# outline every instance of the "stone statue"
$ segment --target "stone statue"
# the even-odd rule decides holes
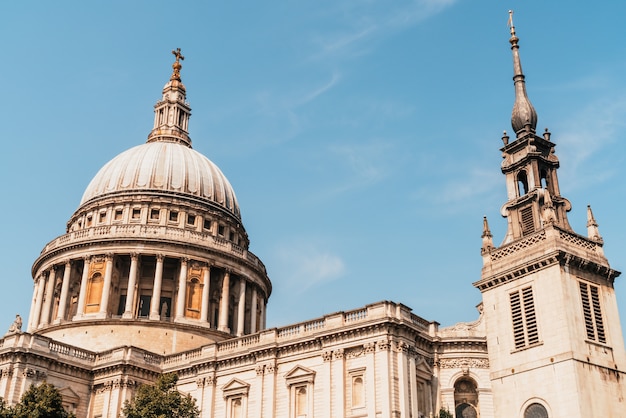
[[[10,334],[21,333],[22,324],[22,320],[21,316],[17,313],[16,318],[10,326],[8,331],[7,334]]]

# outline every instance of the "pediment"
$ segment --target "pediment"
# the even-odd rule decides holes
[[[62,397],[63,402],[66,402],[72,404],[77,404],[80,398],[79,397],[70,387],[64,387],[57,390]]]
[[[424,376],[428,376],[429,377],[433,375],[433,370],[431,366],[426,362],[425,358],[421,358],[417,364],[416,365],[416,371],[418,375]]]
[[[237,378],[233,378],[225,385],[222,388],[223,393],[225,398],[240,395],[247,396],[249,390],[250,384]]]
[[[312,383],[314,380],[316,372],[314,370],[307,368],[303,366],[297,365],[288,372],[285,376],[286,381],[289,386],[299,383]]]

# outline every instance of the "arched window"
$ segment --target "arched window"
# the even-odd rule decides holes
[[[527,176],[525,171],[520,171],[517,176],[518,190],[519,197],[520,196],[522,196],[528,193],[528,183]]]
[[[301,386],[296,388],[296,396],[295,403],[296,417],[307,417],[307,390],[306,386]]]
[[[199,318],[199,314],[201,307],[201,302],[202,286],[198,278],[192,278],[187,284],[187,314],[186,316],[194,318]]]
[[[524,418],[549,418],[548,412],[545,407],[541,404],[537,403],[533,403],[528,406],[524,412]]]
[[[242,416],[242,402],[241,398],[233,398],[231,402],[231,412],[230,417],[233,418],[241,418]]]
[[[88,285],[85,308],[85,313],[89,313],[98,312],[102,296],[103,284],[103,279],[102,275],[98,272],[93,275],[89,280]]]
[[[364,391],[363,376],[354,376],[352,382],[352,408],[356,408],[364,406]]]

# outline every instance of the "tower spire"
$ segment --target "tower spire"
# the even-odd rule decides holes
[[[537,114],[527,95],[525,83],[525,76],[523,75],[519,51],[519,39],[516,35],[515,28],[513,21],[513,11],[509,9],[509,23],[511,36],[510,40],[513,58],[514,75],[513,77],[515,89],[515,100],[512,113],[511,121],[513,130],[519,139],[525,132],[535,133],[537,124]]]
[[[181,62],[184,58],[179,47],[171,52],[175,56],[175,60],[172,66],[173,71],[169,80],[164,87],[162,93],[162,99],[155,104],[155,116],[153,129],[149,135],[147,142],[165,141],[178,142],[191,148],[191,140],[188,134],[188,124],[191,113],[191,109],[186,99],[186,88],[182,82],[180,72],[182,68]]]

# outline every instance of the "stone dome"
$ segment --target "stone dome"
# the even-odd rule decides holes
[[[99,197],[140,192],[148,192],[181,196],[187,195],[223,208],[240,220],[240,209],[232,186],[218,167],[206,157],[188,146],[175,141],[158,141],[143,144],[132,148],[118,155],[100,169],[87,187],[81,199],[81,205]]]

